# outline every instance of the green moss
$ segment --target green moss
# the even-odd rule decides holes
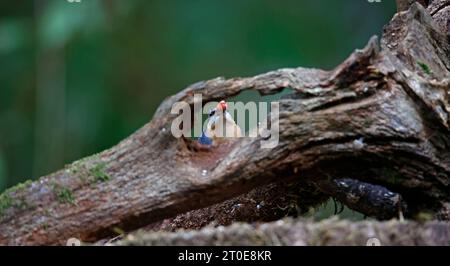
[[[424,73],[428,75],[430,75],[432,71],[431,71],[430,67],[426,64],[422,62],[418,61],[417,62],[417,63],[421,68]]]
[[[75,204],[74,203],[74,197],[72,192],[69,188],[55,184],[53,187],[53,190],[59,202],[64,204],[65,203]]]
[[[90,170],[90,175],[94,178],[93,181],[94,182],[104,182],[110,180],[110,176],[106,173],[106,163],[102,162],[97,164],[92,168]]]
[[[49,226],[48,223],[44,222],[42,225],[42,228],[45,232],[47,230]]]
[[[26,209],[30,207],[34,207],[32,205],[28,204],[28,203],[23,197],[19,199],[14,202],[14,205],[21,209]]]
[[[67,172],[71,174],[76,174],[80,172],[78,165],[70,165],[68,166],[67,167]]]
[[[0,216],[9,208],[13,206],[17,206],[20,208],[26,208],[28,205],[26,201],[24,199],[16,200],[10,195],[16,193],[17,193],[23,190],[27,187],[32,183],[32,180],[28,180],[26,181],[18,184],[4,191],[0,196]]]
[[[110,180],[110,176],[106,172],[106,163],[101,161],[99,153],[91,156],[81,159],[67,166],[66,167],[66,171],[70,174],[77,177],[83,181],[86,181],[94,184],[95,183],[104,182]]]
[[[33,181],[32,180],[28,180],[26,181],[18,184],[4,191],[4,193],[9,193],[7,194],[14,193],[15,193],[23,190],[30,185]]]
[[[66,165],[67,172],[72,175],[79,174],[79,176],[84,178],[85,177],[82,173],[86,172],[86,165],[89,161],[93,161],[98,160],[99,156],[99,154],[95,154],[78,160],[72,163],[73,164]]]
[[[82,165],[90,161],[94,161],[99,160],[100,156],[100,154],[98,153],[96,154],[94,154],[83,158],[76,161],[71,164],[74,165]]]
[[[12,206],[13,201],[9,194],[8,193],[4,193],[0,195],[0,216],[2,216],[5,211]]]

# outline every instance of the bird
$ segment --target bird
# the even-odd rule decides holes
[[[239,126],[235,122],[230,113],[227,111],[228,107],[227,103],[223,100],[218,103],[215,109],[210,110],[208,119],[205,131],[202,132],[202,134],[198,140],[200,144],[207,145],[211,145],[215,142],[219,142],[225,138],[236,138],[242,136],[242,132]]]

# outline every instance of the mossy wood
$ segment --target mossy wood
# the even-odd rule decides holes
[[[282,69],[247,78],[218,78],[194,84],[162,102],[151,121],[119,144],[101,153],[76,162],[59,171],[17,188],[5,192],[0,198],[0,244],[64,244],[71,236],[86,241],[93,241],[114,235],[117,227],[127,232],[182,213],[212,205],[269,185],[296,183],[314,193],[315,198],[304,204],[315,205],[333,196],[351,208],[368,215],[383,219],[402,215],[412,219],[424,211],[436,218],[449,219],[450,199],[450,51],[448,25],[449,1],[436,0],[425,7],[417,3],[403,7],[408,1],[398,1],[401,12],[397,13],[385,28],[381,42],[374,36],[364,49],[355,51],[348,59],[331,71],[302,68]],[[274,149],[260,149],[260,138],[241,138],[216,149],[199,149],[194,141],[186,138],[175,139],[169,132],[174,116],[170,111],[176,101],[186,101],[193,106],[193,93],[202,93],[204,102],[225,99],[246,90],[255,90],[264,95],[277,93],[285,88],[293,88],[293,93],[280,100],[280,142]]]

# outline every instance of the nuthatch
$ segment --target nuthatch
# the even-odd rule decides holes
[[[202,134],[202,135],[199,139],[200,144],[209,145],[213,144],[213,141],[217,141],[221,138],[232,138],[241,137],[242,133],[240,128],[235,122],[230,114],[227,110],[228,106],[226,102],[222,100],[216,107],[210,111],[209,116],[207,123],[206,130]]]

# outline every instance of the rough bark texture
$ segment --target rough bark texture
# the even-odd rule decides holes
[[[234,222],[238,221],[245,222],[260,222],[273,221],[288,216],[297,216],[315,211],[313,207],[321,203],[326,201],[329,197],[313,186],[304,182],[292,182],[288,183],[272,183],[266,186],[256,188],[247,193],[214,205],[180,214],[175,217],[169,218],[146,226],[143,230],[149,230],[156,231],[160,230],[167,231],[174,231],[178,229],[199,229],[207,225],[229,225]]]
[[[357,223],[333,218],[319,222],[307,220],[298,220],[286,219],[260,225],[255,225],[236,223],[228,227],[206,227],[199,231],[180,231],[176,233],[162,232],[140,232],[129,235],[124,239],[114,243],[114,245],[230,245],[331,245],[356,245],[361,246],[379,244],[388,246],[393,245],[450,245],[450,224],[442,222],[430,222],[423,224],[412,222],[403,223],[394,220],[385,222],[367,221]]]
[[[415,2],[408,11],[398,13],[385,28],[380,48],[376,37],[372,38],[364,49],[355,51],[347,60],[331,71],[304,68],[282,69],[253,77],[225,79],[219,78],[194,84],[162,102],[151,122],[111,149],[69,165],[64,169],[34,182],[5,192],[0,199],[0,244],[63,244],[68,238],[76,237],[86,241],[93,241],[113,235],[114,227],[129,231],[192,210],[209,206],[273,183],[298,182],[323,193],[307,204],[315,205],[330,196],[336,197],[350,207],[371,216],[384,219],[402,215],[413,218],[425,211],[439,219],[449,219],[450,185],[450,47],[444,23],[449,1],[433,1],[427,9]],[[244,138],[222,143],[219,147],[204,149],[198,146],[195,140],[183,138],[177,139],[170,134],[171,123],[176,116],[170,113],[172,105],[181,100],[193,105],[193,93],[202,93],[204,102],[226,99],[245,90],[255,90],[264,95],[277,93],[285,88],[293,88],[293,93],[280,100],[280,142],[274,149],[260,149],[261,138]],[[435,22],[428,11],[433,9]],[[442,2],[443,6],[435,7],[436,2]]]

